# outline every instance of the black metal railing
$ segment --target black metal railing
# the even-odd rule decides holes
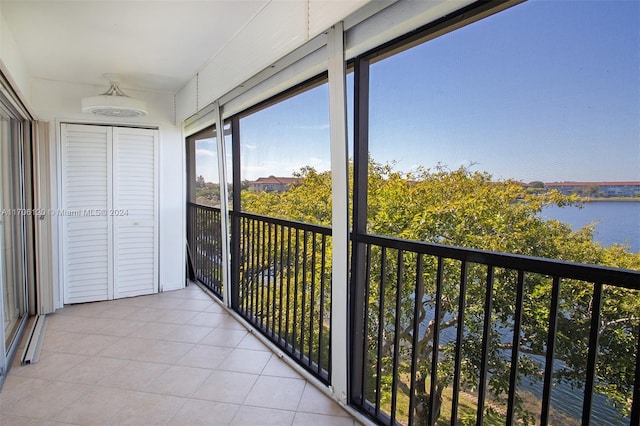
[[[208,288],[218,297],[222,298],[223,289],[222,254],[221,209],[187,202],[187,212],[188,216],[187,227],[187,240],[196,280]]]
[[[307,370],[326,383],[330,383],[331,347],[330,337],[331,317],[331,232],[330,228],[251,214],[233,212],[234,224],[239,231],[237,247],[232,248],[232,268],[239,268],[234,274],[238,279],[237,311],[248,321]]]
[[[352,237],[360,259],[354,265],[356,276],[351,285],[363,289],[360,297],[352,297],[351,404],[380,424],[602,424],[607,422],[638,424],[640,416],[640,312],[624,312],[623,306],[640,295],[640,272],[436,245],[368,235]]]

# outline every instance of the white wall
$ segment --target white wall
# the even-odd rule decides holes
[[[11,82],[13,88],[24,101],[30,97],[30,86],[29,81],[30,77],[22,56],[16,44],[13,36],[2,14],[2,4],[0,1],[0,69],[5,73],[5,77]]]
[[[60,122],[87,123],[118,125],[140,125],[158,128],[160,136],[159,157],[159,270],[160,288],[165,291],[184,287],[185,282],[184,275],[185,220],[184,167],[184,146],[182,129],[174,124],[174,95],[170,93],[158,93],[132,90],[122,87],[123,91],[132,97],[146,101],[148,106],[148,115],[143,118],[130,119],[102,117],[81,112],[81,97],[97,95],[106,91],[109,85],[101,86],[83,85],[38,79],[32,79],[30,103],[39,120],[51,122],[51,130],[52,146],[59,146]],[[53,191],[57,189],[59,172],[54,168],[52,179]],[[59,280],[55,285],[60,288]],[[57,194],[54,194],[53,199],[57,199]],[[57,300],[61,299],[59,293]]]

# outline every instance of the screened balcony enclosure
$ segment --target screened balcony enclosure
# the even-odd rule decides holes
[[[0,310],[5,324],[0,333],[0,423],[137,424],[308,424],[457,425],[640,424],[640,105],[639,2],[509,0],[367,1],[292,0],[124,2],[8,1],[0,2],[0,144]],[[104,92],[108,81],[116,83],[145,112],[131,111],[113,95],[97,115],[82,111],[83,100]]]

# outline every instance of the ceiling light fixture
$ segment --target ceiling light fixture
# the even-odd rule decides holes
[[[110,83],[110,88],[103,94],[96,96],[87,97],[82,99],[82,111],[99,115],[114,117],[126,117],[130,118],[137,117],[142,117],[147,115],[147,107],[145,102],[130,97],[123,93],[118,85],[119,81],[118,76],[111,74],[104,74]]]

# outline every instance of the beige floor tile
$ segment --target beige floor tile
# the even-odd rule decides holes
[[[145,322],[125,319],[116,319],[107,318],[103,319],[104,327],[99,330],[98,333],[105,335],[126,337],[131,335],[137,329],[145,324]]]
[[[164,310],[153,307],[140,306],[135,310],[133,311],[123,319],[135,321],[150,322],[157,322],[159,318],[161,318],[164,313]]]
[[[186,323],[193,325],[212,327],[217,327],[224,321],[228,314],[224,313],[196,312],[192,319],[191,319]]]
[[[309,383],[307,383],[304,390],[299,404],[297,408],[297,412],[303,412],[336,416],[342,416],[351,417],[347,412],[334,401],[314,386]]]
[[[237,346],[237,348],[242,349],[248,349],[262,351],[271,352],[270,349],[255,336],[252,334],[248,334]]]
[[[129,361],[113,358],[91,357],[72,367],[72,368],[57,379],[63,381],[93,385],[109,376],[113,375],[126,366]]]
[[[55,415],[69,404],[78,399],[92,388],[86,385],[53,381],[44,381],[41,386],[37,387],[28,395],[10,404],[6,404],[2,406],[2,414],[34,418],[39,419],[47,419]]]
[[[123,337],[112,345],[104,349],[97,354],[101,356],[131,360],[141,360],[140,357],[147,353],[152,349],[156,342],[156,341],[147,339],[131,337]]]
[[[137,310],[136,307],[112,303],[118,301],[113,301],[109,303],[108,308],[99,310],[97,313],[90,315],[93,317],[97,317],[109,319],[123,319]],[[102,303],[107,303],[106,301]]]
[[[171,366],[166,370],[150,382],[144,389],[148,392],[176,396],[187,397],[191,396],[194,392],[206,379],[211,374],[211,370],[206,369],[182,366]]]
[[[247,405],[288,410],[296,410],[306,383],[306,380],[265,376],[260,376],[243,403]]]
[[[74,424],[89,425],[109,424],[112,417],[123,407],[139,396],[137,392],[103,387],[94,387],[84,394],[78,399],[67,405],[64,409],[59,411],[52,419],[56,421]]]
[[[244,400],[254,385],[258,377],[257,375],[247,374],[243,373],[214,370],[204,383],[198,388],[194,394],[200,399],[237,404],[241,404]]]
[[[243,406],[238,411],[231,423],[231,425],[245,426],[266,425],[290,425],[292,424],[295,412],[273,409]]]
[[[95,302],[75,304],[69,305],[65,305],[63,309],[56,310],[56,314],[65,315],[79,316],[92,317],[98,317],[104,311],[109,309],[108,302]]]
[[[302,379],[302,377],[299,373],[286,363],[277,356],[272,356],[262,372],[262,375],[267,376],[272,376],[293,378]]]
[[[217,303],[214,303],[205,309],[204,308],[203,312],[218,313],[227,313],[227,312],[223,306],[220,305],[222,304],[215,302]]]
[[[0,413],[0,419],[1,421],[0,425],[13,426],[63,426],[65,424],[49,420],[36,419],[25,417],[16,416],[5,414]]]
[[[187,324],[191,319],[197,315],[197,312],[193,311],[185,310],[167,309],[163,309],[163,313],[154,320],[157,322],[163,323],[182,324]]]
[[[187,366],[214,369],[218,367],[231,352],[234,349],[230,348],[204,345],[198,345],[193,348],[178,361],[177,364]]]
[[[222,320],[218,325],[217,328],[231,329],[238,330],[247,330],[247,328],[230,315],[226,314]]]
[[[211,301],[212,299],[211,297],[196,285],[191,285],[179,290],[168,291],[161,294],[164,297],[172,298],[193,299],[197,299]]]
[[[203,311],[209,307],[216,302],[209,300],[188,299],[184,299],[183,301],[174,306],[174,308],[185,310],[197,311],[199,312]]]
[[[47,382],[43,380],[14,374],[12,369],[4,383],[2,391],[0,391],[0,413],[5,412],[8,406],[31,394],[40,387],[44,386]]]
[[[249,350],[236,348],[218,365],[218,369],[223,370],[241,372],[255,374],[260,374],[263,370],[269,360],[272,356],[272,352],[267,352],[256,350]]]
[[[182,299],[168,298],[159,294],[151,297],[145,300],[145,307],[166,310],[176,309],[176,308]]]
[[[353,426],[355,421],[352,418],[319,414],[296,412],[293,422],[293,425],[298,426]]]
[[[74,344],[78,340],[88,335],[86,333],[82,333],[63,331],[48,328],[45,333],[41,348],[43,350],[53,352],[65,352],[64,348]]]
[[[168,334],[174,329],[175,329],[179,326],[175,324],[171,324],[152,322],[145,322],[142,326],[136,329],[130,336],[131,337],[142,338],[147,339],[166,340]]]
[[[229,347],[233,348],[237,346],[248,333],[246,330],[237,330],[220,328],[216,328],[210,332],[207,336],[200,341],[200,344],[215,346]]]
[[[209,401],[190,399],[183,406],[170,421],[168,424],[175,426],[183,426],[187,425],[191,426],[200,425],[214,426],[221,425],[228,425],[241,407],[238,405]]]
[[[143,393],[138,397],[131,401],[118,412],[111,420],[113,425],[133,425],[137,426],[144,425],[159,425],[166,424],[169,420],[175,416],[188,399],[177,397],[147,393]]]
[[[192,343],[198,343],[212,331],[211,327],[195,326],[196,325],[180,324],[182,325],[177,325],[177,327],[169,332],[166,337],[169,340],[181,342]]]
[[[176,364],[178,360],[179,360],[195,346],[194,344],[168,341],[152,341],[152,345],[149,350],[137,354],[135,359],[139,361],[157,362],[159,363]]]
[[[57,346],[56,351],[61,353],[65,353],[85,355],[96,355],[104,349],[116,343],[122,337],[97,334],[69,333],[69,335],[62,339],[63,343],[60,345],[56,345],[57,342],[52,344],[53,346]],[[45,342],[44,349],[50,350]]]
[[[127,361],[126,365],[115,372],[104,377],[98,384],[102,386],[114,387],[115,388],[133,390],[144,390],[148,384],[160,375],[170,367],[170,365],[147,362],[131,361]]]
[[[47,329],[62,331],[84,333],[96,333],[105,327],[105,319],[101,318],[87,317],[85,316],[81,317],[69,314],[54,313],[47,316],[46,325]]]
[[[34,364],[29,364],[13,369],[14,374],[47,380],[52,380],[61,376],[75,366],[89,358],[85,355],[70,354],[49,352],[44,350],[40,352],[39,362]]]

